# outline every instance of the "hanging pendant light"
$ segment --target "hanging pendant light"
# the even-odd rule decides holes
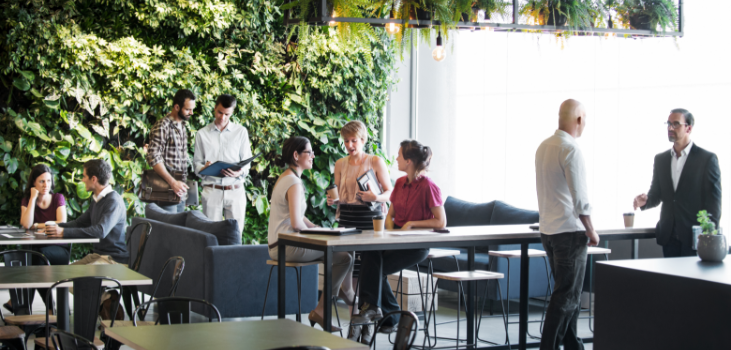
[[[439,62],[443,61],[446,57],[446,55],[442,42],[441,32],[439,30],[438,35],[438,36],[436,40],[436,47],[432,52],[432,56],[435,61]]]
[[[385,29],[388,34],[393,35],[394,35],[400,32],[400,27],[398,24],[394,23],[389,23],[385,25]],[[390,19],[394,19],[393,12],[393,7],[391,11]]]
[[[337,22],[333,20],[329,21],[328,25],[331,27],[333,27],[337,26]],[[332,18],[335,18],[336,17],[336,13],[337,12],[333,11],[332,16]]]

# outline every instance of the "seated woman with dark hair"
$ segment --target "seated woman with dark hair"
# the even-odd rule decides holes
[[[272,192],[268,232],[269,251],[270,257],[274,260],[278,260],[278,233],[284,233],[297,232],[303,229],[317,227],[305,217],[307,206],[304,186],[301,179],[302,171],[312,168],[314,155],[309,139],[299,136],[295,136],[285,141],[282,152],[281,166],[288,167],[279,177]],[[332,281],[332,295],[337,295],[344,278],[352,269],[353,257],[347,252],[335,252],[333,256]],[[306,262],[323,259],[324,252],[290,246],[286,246],[286,262]],[[317,323],[324,328],[324,293],[323,293],[316,308],[309,315],[309,319],[312,326]],[[332,325],[332,331],[340,331],[338,327]]]
[[[21,203],[21,215],[20,224],[27,229],[45,229],[45,223],[50,221],[58,223],[66,222],[67,217],[65,197],[59,193],[53,193],[54,184],[53,177],[51,170],[47,165],[39,164],[32,168]],[[68,265],[70,256],[70,247],[66,244],[60,245],[33,245],[32,249],[41,253],[47,258],[52,265]],[[39,295],[45,300],[47,289],[38,289]],[[33,264],[39,264],[41,261],[34,258]],[[9,308],[9,303],[4,307]]]
[[[432,155],[431,149],[413,140],[406,140],[401,143],[397,159],[398,169],[407,175],[400,178],[395,183],[390,199],[391,203],[386,219],[386,229],[443,229],[447,223],[440,189],[430,178],[425,175]],[[373,335],[372,321],[380,320],[386,313],[399,310],[399,306],[388,282],[387,276],[417,264],[427,257],[430,249],[409,249],[405,250],[368,251],[361,253],[360,298],[361,302],[360,313],[351,320],[352,324],[370,323],[361,327],[351,327],[349,338],[356,341],[362,333],[361,342],[368,343]],[[398,322],[398,318],[389,318],[393,325]],[[381,258],[383,263],[381,275]]]

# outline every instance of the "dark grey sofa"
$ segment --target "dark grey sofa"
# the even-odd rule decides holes
[[[168,219],[175,224],[138,217],[133,218],[129,230],[142,221],[152,223],[152,233],[146,246],[140,269],[141,274],[156,279],[165,261],[171,256],[182,256],[185,260],[185,266],[176,295],[204,299],[214,304],[224,317],[245,317],[261,315],[270,267],[266,262],[269,258],[267,245],[235,245],[219,246],[217,237],[212,234],[182,226],[180,215],[191,215],[187,212]],[[303,267],[302,290],[302,312],[307,313],[316,307],[318,275],[317,265]],[[297,285],[294,270],[287,268],[287,314],[297,313]],[[277,311],[277,272],[275,268],[273,273],[265,315],[275,315]],[[138,228],[133,232],[127,232],[129,238],[130,262],[136,259],[138,242],[143,228]],[[152,286],[140,286],[139,291],[148,294],[152,293]],[[169,290],[170,281],[163,281],[160,290]],[[202,314],[204,310],[194,310]]]
[[[450,196],[444,204],[448,227],[466,226],[522,224],[527,226],[538,222],[539,218],[538,212],[514,207],[501,201],[477,204],[461,200]],[[507,261],[503,258],[494,259],[494,264],[488,268],[489,262],[488,250],[519,250],[521,245],[514,245],[493,245],[476,248],[475,268],[479,270],[489,270],[506,274],[506,278],[500,281],[503,296],[513,299],[519,298],[520,276],[520,259],[511,259],[510,268],[510,296],[507,295]],[[529,297],[545,297],[547,286],[547,280],[544,260],[540,258],[531,258],[530,263],[530,270]],[[455,271],[455,264],[453,258],[442,258],[433,260],[434,270],[442,272]],[[494,279],[489,282],[488,297],[493,300],[498,300],[497,285]],[[457,257],[461,270],[467,270],[467,254],[466,249],[460,249],[463,253]],[[439,281],[439,287],[448,290],[457,291],[456,283],[448,281]],[[477,288],[480,297],[484,292],[484,283],[478,283]],[[542,243],[530,244],[529,248],[543,250]],[[427,265],[424,261],[420,266],[424,272]]]

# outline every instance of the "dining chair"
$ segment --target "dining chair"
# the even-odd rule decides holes
[[[137,273],[139,271],[146,245],[150,237],[152,229],[152,224],[149,222],[141,222],[132,227],[129,231],[128,237],[132,238],[132,234],[138,227],[142,227],[143,231],[138,244],[137,254],[134,262],[128,267]],[[137,286],[128,286],[121,293],[127,315],[131,319],[133,309],[132,304],[134,301],[134,308],[138,307],[140,303],[139,295]],[[128,239],[127,246],[131,251],[131,243]],[[144,303],[144,296],[142,300]]]
[[[147,309],[151,305],[157,304],[157,317],[153,325],[184,324],[190,323],[190,316],[194,305],[202,306],[208,310],[208,315],[216,314],[218,322],[222,322],[222,318],[220,312],[214,305],[209,302],[204,300],[186,297],[165,297],[151,300],[142,304],[135,309],[132,320],[134,327],[138,326],[137,317],[138,312],[143,309]],[[209,316],[209,321],[213,320]]]
[[[72,283],[74,293],[73,302],[73,333],[85,339],[93,339],[93,344],[100,347],[104,344],[99,338],[95,338],[96,325],[99,314],[102,295],[106,288],[102,283],[106,282],[122,291],[122,284],[117,280],[109,277],[97,276],[91,276],[87,277],[80,277],[61,280],[53,284],[49,289],[54,289],[63,284]],[[35,342],[35,349],[49,349],[50,342],[48,337],[36,337]],[[112,315],[116,315],[119,305],[119,298],[115,298],[116,300],[112,302]],[[51,333],[48,310],[46,316],[45,334],[48,335]],[[48,292],[46,296],[47,301],[52,293]],[[111,319],[111,327],[114,323],[114,319]]]
[[[98,350],[100,349],[87,339],[72,333],[67,332],[59,330],[55,330],[55,331],[51,333],[51,339],[53,340],[54,348],[60,350]]]

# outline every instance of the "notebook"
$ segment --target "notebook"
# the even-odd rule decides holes
[[[361,191],[368,191],[369,187],[377,196],[383,193],[379,183],[372,169],[370,169],[359,177],[357,179],[358,185]]]
[[[299,232],[302,234],[313,234],[336,235],[348,235],[361,233],[363,231],[356,228],[351,227],[349,228],[345,227],[329,228],[316,227],[318,228],[312,228],[304,229]]]

